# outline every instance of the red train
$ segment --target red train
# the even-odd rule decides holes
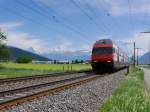
[[[110,71],[126,67],[130,66],[129,65],[128,57],[125,52],[118,47],[111,39],[103,39],[96,41],[96,43],[94,45],[92,50],[91,63],[93,71]]]

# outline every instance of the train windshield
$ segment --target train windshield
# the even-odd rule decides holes
[[[93,48],[92,54],[112,54],[114,50],[112,49],[114,48]]]

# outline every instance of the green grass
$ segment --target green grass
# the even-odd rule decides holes
[[[46,74],[50,72],[49,70],[39,70],[25,69],[14,69],[2,68],[4,69],[0,69],[0,79],[9,78],[19,77],[22,76],[28,76],[35,75]]]
[[[92,69],[91,68],[90,64],[23,64],[9,63],[3,63],[2,66],[6,68],[12,68],[27,69],[31,69],[46,70],[59,71],[63,70],[63,65],[66,71],[67,70],[69,65],[69,67],[72,66],[72,69],[75,70]]]
[[[150,98],[147,94],[145,90],[144,81],[144,73],[143,71],[138,69],[139,68],[136,68],[132,70],[126,78],[121,84],[120,86],[110,98],[106,100],[102,106],[100,110],[102,111],[100,112],[150,112]]]
[[[8,63],[2,63],[0,67],[0,79],[6,78],[10,78],[24,76],[38,75],[42,74],[46,74],[52,72],[59,71],[63,71],[63,66],[64,68],[64,70],[68,70],[68,66],[69,66],[69,70],[70,70],[72,65],[72,70],[78,70],[91,69],[91,66],[88,64],[71,64],[73,65],[69,64],[24,64]]]

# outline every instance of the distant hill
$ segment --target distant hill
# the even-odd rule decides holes
[[[10,60],[11,59],[12,60],[16,60],[17,57],[22,56],[31,56],[33,60],[44,61],[49,61],[51,60],[47,58],[39,55],[25,50],[18,48],[10,46],[8,46],[11,52]]]
[[[141,64],[150,64],[150,52],[145,53],[143,56],[140,57],[139,62]]]
[[[76,60],[74,59],[83,60],[90,60],[90,57],[91,53],[86,51],[75,51],[73,52],[69,51],[67,52],[55,52],[47,54],[43,54],[44,56],[54,60]]]

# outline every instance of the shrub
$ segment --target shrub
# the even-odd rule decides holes
[[[28,56],[21,56],[17,58],[16,61],[18,63],[28,63],[32,62],[32,57]]]

